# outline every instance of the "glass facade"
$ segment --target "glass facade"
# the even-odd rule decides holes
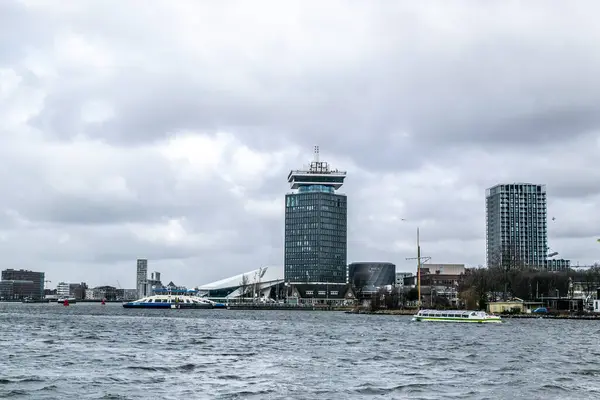
[[[545,185],[523,184],[501,184],[486,190],[486,224],[487,266],[493,266],[520,263],[537,268],[545,267],[547,258],[547,216],[546,193]]]
[[[285,200],[285,240],[284,273],[286,282],[295,283],[346,283],[347,243],[347,196],[340,194],[336,194],[330,186],[308,185],[299,188],[298,193],[287,194]]]
[[[27,281],[31,282],[32,286],[31,291],[31,297],[35,299],[40,299],[44,298],[45,272],[38,272],[27,270],[22,270],[6,269],[1,272],[1,281],[11,281],[20,282],[16,284],[20,286],[22,281]]]

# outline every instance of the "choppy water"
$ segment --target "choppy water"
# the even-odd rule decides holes
[[[330,312],[200,310],[125,310],[118,304],[77,304],[66,308],[56,304],[0,304],[0,398],[29,399],[296,399],[340,398],[449,399],[596,399],[600,397],[600,321],[513,320],[501,325],[478,325],[411,323],[409,317],[358,315]]]

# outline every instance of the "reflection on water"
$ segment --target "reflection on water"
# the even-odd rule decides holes
[[[597,340],[600,328],[596,321],[512,320],[500,325],[412,323],[410,317],[360,315],[328,312],[199,310],[125,310],[118,304],[78,304],[68,307],[52,304],[18,304],[0,303],[0,360],[0,398],[47,399],[215,399],[274,399],[359,398],[462,399],[467,398],[600,399],[600,366],[597,362],[600,351]]]

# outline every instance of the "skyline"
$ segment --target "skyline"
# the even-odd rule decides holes
[[[574,265],[599,262],[600,174],[596,160],[600,149],[599,88],[594,74],[600,64],[594,50],[600,35],[593,13],[600,5],[585,1],[566,8],[557,3],[495,4],[466,2],[438,3],[433,9],[420,4],[330,2],[314,6],[301,2],[238,2],[233,5],[209,4],[156,2],[153,13],[121,2],[75,2],[59,7],[45,1],[11,1],[0,4],[0,89],[0,189],[0,267],[44,271],[51,282],[84,280],[94,285],[115,284],[134,288],[135,259],[148,258],[148,272],[158,271],[177,284],[199,285],[267,265],[283,266],[285,176],[310,161],[313,146],[319,144],[323,159],[349,173],[342,192],[348,196],[348,262],[381,261],[396,263],[398,271],[413,271],[416,228],[420,227],[422,252],[436,263],[485,264],[485,189],[500,183],[529,182],[547,185],[548,246]]]

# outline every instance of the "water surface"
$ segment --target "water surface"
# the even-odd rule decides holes
[[[338,312],[284,311],[178,310],[125,310],[118,304],[101,305],[82,303],[66,307],[56,304],[22,304],[0,303],[0,398],[31,399],[328,399],[388,398],[395,399],[600,399],[600,321],[511,320],[501,325],[411,323],[410,317],[344,314]]]

